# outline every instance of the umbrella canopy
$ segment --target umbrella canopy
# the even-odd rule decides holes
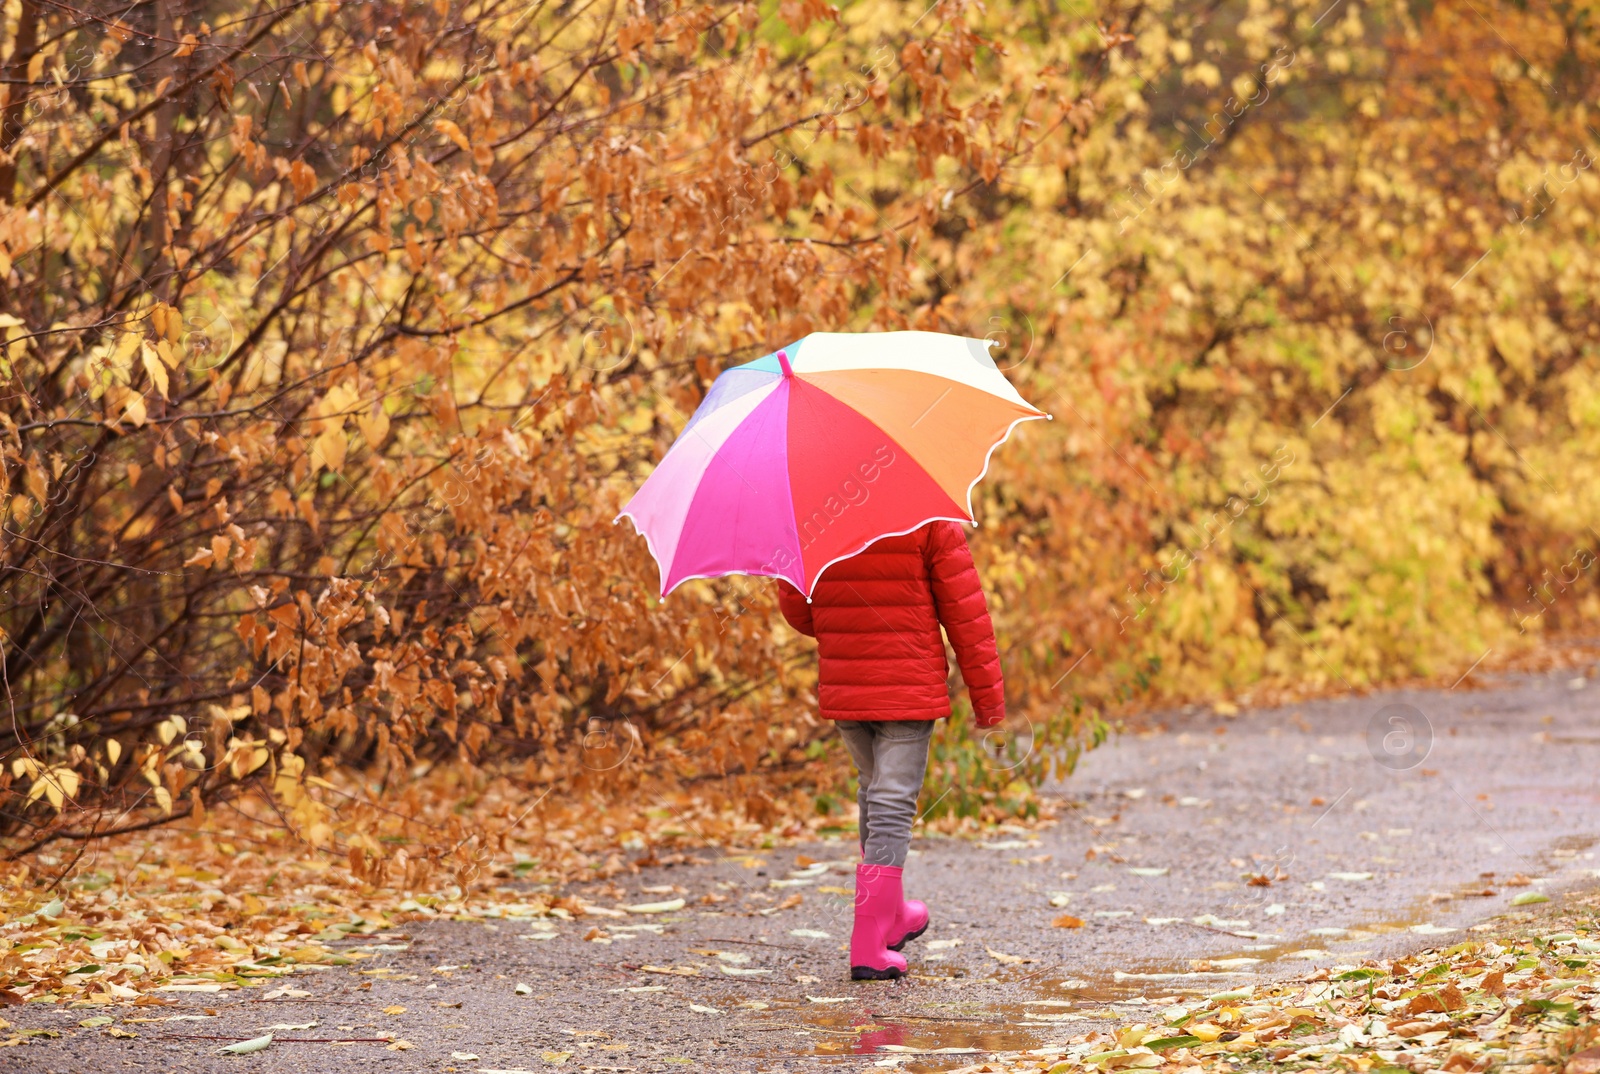
[[[685,580],[739,573],[785,578],[809,597],[825,568],[885,536],[908,533],[933,519],[972,522],[971,490],[986,472],[990,455],[1020,422],[1048,416],[1023,400],[989,357],[989,340],[906,330],[882,333],[813,333],[782,350],[722,372],[663,460],[618,516],[631,518],[660,567],[662,597]]]

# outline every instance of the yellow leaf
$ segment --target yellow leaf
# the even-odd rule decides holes
[[[197,551],[184,561],[184,566],[190,566],[211,567],[216,560],[211,548],[204,548]]]
[[[147,342],[143,342],[140,349],[141,361],[152,382],[159,391],[164,399],[169,398],[169,379],[167,369],[160,358],[155,348]]]
[[[176,369],[181,361],[181,354],[176,342],[164,339],[157,342],[156,351],[166,365],[172,369]]]
[[[115,739],[108,739],[105,744],[105,752],[112,765],[116,764],[120,757],[122,750],[120,742]]]
[[[330,470],[337,472],[342,469],[347,447],[347,442],[342,428],[336,427],[328,430],[318,437],[314,444],[313,461],[318,462]]]
[[[129,390],[126,397],[126,405],[122,417],[128,421],[136,427],[142,427],[147,419],[147,411],[143,397],[139,394]]]
[[[466,152],[471,150],[470,142],[457,124],[447,119],[439,119],[435,121],[436,127],[461,149]]]
[[[383,1013],[387,1015],[398,1015],[406,1013],[407,1008],[401,1005],[392,1005],[383,1009]]]
[[[986,948],[987,953],[993,958],[1003,964],[1012,965],[1027,963],[1036,961],[1030,957],[1014,955],[996,951],[992,949]]]
[[[75,798],[81,784],[81,777],[78,772],[67,768],[57,768],[55,772],[56,778],[65,796],[69,798]]]
[[[172,799],[170,794],[164,786],[158,786],[153,789],[153,794],[157,802],[166,814],[171,814],[172,810]]]
[[[131,332],[123,334],[119,337],[115,348],[109,357],[108,362],[111,369],[119,373],[125,373],[130,367],[133,354],[139,348],[143,341],[141,336],[136,333]]]
[[[376,414],[370,417],[362,417],[358,419],[358,424],[369,449],[375,450],[379,448],[386,438],[390,425],[390,420],[387,414],[380,409]]]

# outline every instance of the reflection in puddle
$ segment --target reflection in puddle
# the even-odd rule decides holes
[[[801,1051],[820,1056],[869,1055],[905,1057],[900,1069],[911,1071],[934,1071],[944,1066],[970,1063],[974,1056],[1001,1053],[1020,1053],[1045,1046],[1060,1035],[1051,1024],[1034,1022],[1028,1005],[1004,1004],[984,1009],[975,1004],[960,1004],[962,1010],[982,1011],[974,1014],[940,1013],[934,1006],[929,1013],[911,1015],[870,1008],[849,1014],[815,1014],[804,1010],[774,1011],[773,1028],[787,1028],[796,1034],[795,1045],[785,1052]]]

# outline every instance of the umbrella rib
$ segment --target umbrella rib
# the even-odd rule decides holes
[[[914,428],[946,397],[953,391],[953,386],[945,389],[922,413],[916,420],[912,422],[910,427]]]
[[[711,451],[713,458],[722,460],[751,491],[759,496],[759,491],[753,486],[739,469],[723,457],[721,448],[711,443],[697,427],[694,431]]]

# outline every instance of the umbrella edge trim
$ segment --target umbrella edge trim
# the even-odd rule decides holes
[[[780,573],[767,573],[737,570],[708,574],[692,574],[679,579],[669,588],[661,588],[666,582],[666,574],[649,533],[643,529],[631,511],[624,509],[613,520],[613,525],[618,524],[625,516],[633,524],[637,534],[644,538],[648,550],[657,566],[660,579],[658,584],[659,600],[663,602],[670,593],[686,582],[699,579],[712,579],[737,575],[752,577],[767,577],[783,579],[800,590],[803,585]]]

